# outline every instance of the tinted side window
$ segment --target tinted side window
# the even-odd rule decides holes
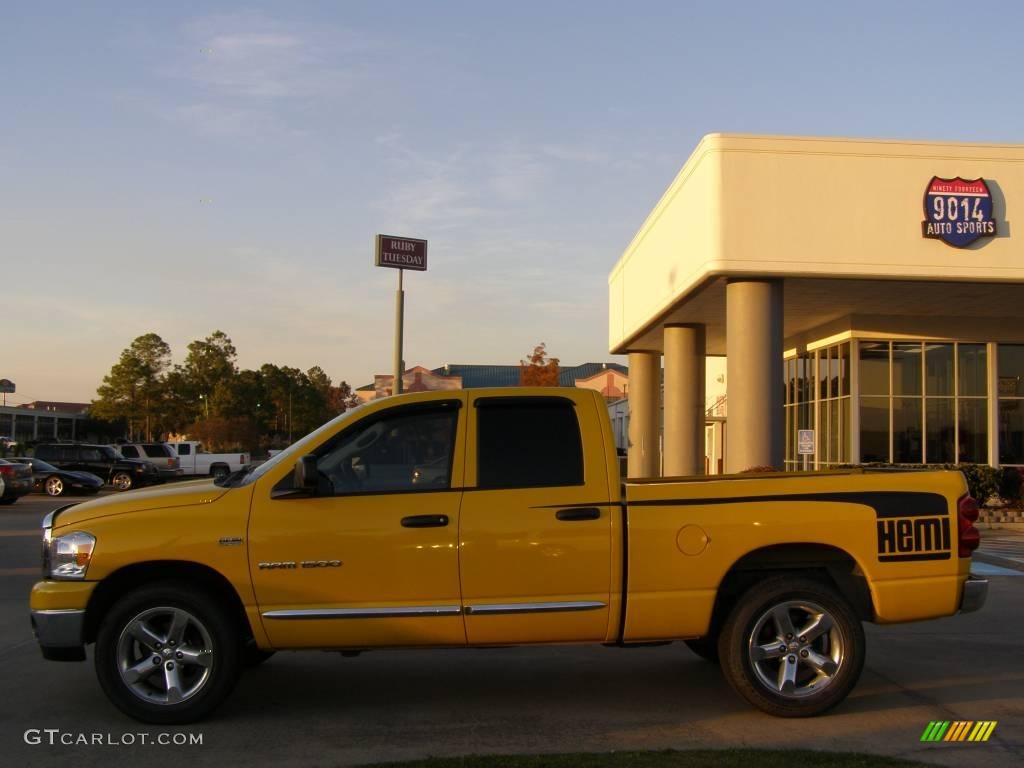
[[[181,444],[177,448],[178,456],[191,455],[191,445],[187,444]]]
[[[477,408],[478,436],[478,486],[482,488],[502,488],[579,485],[584,483],[582,442],[575,408],[570,401],[523,398],[479,402]]]
[[[57,459],[57,452],[55,446],[41,445],[36,448],[35,454],[36,458],[39,458],[43,460],[50,461]]]
[[[98,448],[86,447],[82,447],[80,450],[80,460],[87,461],[97,462],[102,460],[102,454]]]
[[[135,446],[121,445],[120,448],[120,453],[126,458],[138,458],[139,454],[138,450]]]
[[[171,456],[169,448],[162,444],[143,444],[142,448],[148,457],[154,458],[162,458]]]
[[[367,423],[357,425],[333,439],[316,451],[321,479],[327,481],[335,494],[356,493],[378,493],[423,490],[441,490],[450,488],[452,462],[458,411],[453,407],[421,409],[384,415]]]

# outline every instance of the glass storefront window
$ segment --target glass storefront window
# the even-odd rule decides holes
[[[890,392],[889,361],[889,342],[859,342],[859,383],[861,395],[883,395],[888,396]]]
[[[954,344],[930,344],[925,345],[925,395],[953,396],[955,383]]]
[[[889,412],[889,397],[872,397],[860,397],[860,426],[861,462],[865,463],[890,462],[889,437],[890,433]]]
[[[922,403],[921,398],[913,397],[894,397],[892,421],[893,425],[893,462],[919,464],[923,462],[922,443]]]
[[[958,425],[959,451],[958,462],[965,463],[988,463],[988,403],[986,399],[978,398],[960,398],[958,405],[959,412]]]
[[[849,396],[851,392],[850,387],[851,367],[850,369],[850,342],[839,345],[840,388],[838,394],[841,396]]]
[[[1021,385],[1024,380],[1024,345],[1000,344],[998,348],[999,393],[1001,397],[1010,396],[1024,396],[1024,390]]]
[[[927,463],[955,463],[955,448],[956,436],[953,398],[927,398],[925,415],[926,433],[925,459]]]
[[[892,379],[893,395],[907,396],[921,394],[922,364],[922,345],[918,343],[892,343]]]
[[[958,395],[963,396],[987,397],[987,355],[986,344],[958,344]]]
[[[1000,400],[999,407],[999,420],[1000,424],[999,443],[999,461],[1003,464],[1024,464],[1024,401],[1018,400]]]
[[[1005,464],[1024,464],[1024,345],[1000,344],[998,348],[999,444],[999,462]]]

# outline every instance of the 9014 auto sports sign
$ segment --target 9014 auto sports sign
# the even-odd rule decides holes
[[[925,220],[921,223],[923,237],[940,239],[952,247],[962,248],[968,246],[982,237],[993,237],[997,232],[991,193],[985,180],[981,178],[970,180],[959,177],[948,179],[937,177],[930,179],[924,197]]]

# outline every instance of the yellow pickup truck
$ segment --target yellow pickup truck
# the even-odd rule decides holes
[[[621,480],[603,398],[590,390],[531,388],[418,393],[372,401],[333,420],[269,461],[216,482],[203,480],[132,492],[60,508],[44,519],[43,580],[34,586],[30,601],[33,628],[47,660],[82,660],[92,642],[98,682],[115,705],[141,722],[187,723],[205,716],[229,694],[243,666],[259,663],[276,650],[330,649],[349,654],[371,649],[580,643],[631,646],[684,640],[703,657],[719,662],[727,681],[753,705],[779,717],[816,715],[840,703],[857,682],[866,656],[862,622],[908,622],[975,610],[985,602],[987,581],[970,576],[971,553],[978,546],[977,509],[959,472],[828,472]]]

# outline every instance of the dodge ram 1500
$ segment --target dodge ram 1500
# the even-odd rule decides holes
[[[988,583],[970,575],[977,508],[959,471],[886,472],[836,471],[620,480],[609,419],[601,395],[585,389],[533,388],[416,393],[373,401],[340,416],[257,468],[235,473],[220,485],[203,479],[61,507],[44,519],[44,576],[30,594],[31,619],[45,658],[82,661],[91,643],[98,680],[113,703],[130,716],[152,723],[185,723],[207,715],[230,693],[241,668],[282,649],[450,648],[586,642],[624,647],[684,640],[702,656],[719,662],[726,680],[751,704],[777,716],[818,715],[841,702],[857,682],[866,656],[862,622],[909,622],[979,609]]]

